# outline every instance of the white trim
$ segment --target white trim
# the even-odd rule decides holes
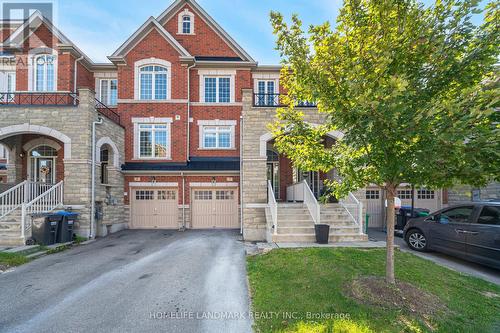
[[[163,187],[178,188],[178,183],[172,182],[130,182],[129,185],[129,187]]]
[[[166,100],[171,100],[171,79],[172,75],[171,70],[171,64],[169,61],[152,57],[145,59],[139,60],[134,63],[134,99],[140,101],[166,101],[162,99],[154,99],[155,95],[154,87],[155,81],[153,78],[152,87],[152,93],[153,99],[143,100],[140,97],[140,70],[142,67],[151,65],[153,66],[157,65],[158,66],[165,67],[167,70],[167,93]]]
[[[262,80],[279,80],[280,78],[280,73],[253,73],[252,76],[253,79]]]
[[[26,123],[22,124],[9,126],[0,128],[0,140],[7,137],[18,134],[36,133],[52,137],[64,143],[64,159],[71,159],[71,149],[72,147],[71,138],[57,130],[46,127],[45,126],[33,125]]]
[[[257,78],[254,78],[254,92],[255,94],[259,93],[258,84],[263,81],[266,82],[266,92],[264,93],[267,93],[267,82],[274,82],[274,92],[275,94],[279,94],[279,79],[258,78]]]
[[[194,26],[195,28],[195,14],[188,10],[190,9],[185,8],[183,11],[179,12],[178,17],[178,30],[177,34],[182,35],[194,35],[195,33]],[[190,18],[190,32],[188,33],[184,33],[183,30],[183,20],[185,16],[191,17]]]
[[[31,92],[37,91],[38,92],[48,92],[48,90],[44,90],[38,91],[36,89],[36,59],[40,56],[48,55],[53,56],[55,60],[53,61],[54,69],[54,83],[53,81],[54,88],[51,92],[58,91],[58,51],[48,48],[36,48],[29,50],[28,55],[28,91]]]
[[[96,78],[96,93],[97,99],[106,105],[112,107],[116,107],[118,103],[118,78],[116,77],[111,77],[107,78]],[[116,88],[117,95],[116,104],[111,104],[111,81],[116,81],[116,85],[117,89]],[[108,81],[107,94],[107,100],[104,100],[102,94],[102,85],[103,81]]]
[[[211,70],[203,69],[198,70],[199,80],[199,103],[205,105],[209,104],[222,105],[226,105],[235,103],[235,88],[236,70],[218,69],[209,69]],[[228,76],[230,80],[230,99],[228,103],[218,102],[219,90],[219,82],[218,78],[223,78]],[[216,83],[216,102],[205,102],[205,79],[210,77],[217,78]]]
[[[237,121],[233,120],[222,120],[217,119],[213,120],[198,120],[197,124],[199,128],[199,142],[198,149],[205,150],[235,150],[235,140],[236,142],[235,134],[235,130]],[[230,147],[204,147],[204,141],[205,127],[230,127]],[[216,131],[216,135],[220,132]],[[218,141],[218,138],[215,140]]]
[[[220,183],[218,182],[214,183],[208,182],[193,182],[189,183],[190,188],[210,187],[219,187],[232,188],[236,187],[236,189],[239,185],[239,183],[235,182],[224,182]]]
[[[120,165],[119,160],[120,156],[119,151],[115,143],[108,137],[102,137],[96,142],[95,151],[95,159],[96,163],[101,163],[101,156],[100,152],[101,148],[104,144],[106,144],[110,146],[113,152],[113,166],[120,169]]]
[[[180,99],[160,100],[145,100],[125,99],[118,99],[118,103],[122,104],[126,103],[127,104],[139,104],[148,103],[153,104],[151,103],[164,104],[183,104],[187,103],[187,99]]]
[[[49,138],[45,137],[41,137],[29,141],[24,145],[23,146],[23,150],[27,152],[30,151],[35,148],[41,146],[48,146],[55,149],[57,151],[59,151],[62,147],[55,141]]]
[[[118,57],[122,57],[126,55],[134,46],[146,36],[147,36],[152,29],[156,29],[179,53],[182,56],[187,57],[191,57],[188,51],[181,46],[177,41],[154,17],[150,17],[141,27],[120,46],[113,54],[110,58]],[[147,29],[150,27],[151,25],[151,29]]]
[[[172,140],[172,135],[171,128],[172,118],[160,118],[151,117],[147,118],[132,118],[132,120],[134,131],[134,160],[171,160]],[[162,124],[167,125],[167,144],[168,142],[167,157],[140,157],[140,138],[139,131],[140,133],[139,124]]]
[[[197,122],[198,126],[235,126],[237,125],[237,121],[235,120],[222,120],[216,119],[214,120],[198,120]]]
[[[244,60],[250,62],[256,63],[254,59],[220,26],[195,0],[189,1],[189,5],[194,11],[198,13],[199,17],[207,23],[214,31],[218,35],[223,39],[230,48],[234,51]],[[163,13],[158,16],[157,20],[160,24],[164,24],[177,13],[181,6],[182,6],[187,2],[184,0],[177,0],[169,6]]]

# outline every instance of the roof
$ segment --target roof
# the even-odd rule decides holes
[[[108,57],[111,61],[115,61],[123,57],[139,42],[153,29],[155,29],[168,41],[179,53],[181,57],[192,58],[188,51],[153,17],[151,17],[131,36],[109,57]]]
[[[171,19],[184,4],[188,4],[200,17],[202,19],[224,40],[233,51],[240,56],[243,61],[247,62],[256,63],[256,61],[233,39],[211,16],[194,0],[176,0],[161,14],[157,17],[157,21],[161,24],[165,24],[169,19]]]
[[[128,162],[122,165],[122,170],[126,172],[143,171],[171,172],[180,171],[240,171],[240,158],[198,158],[193,157],[188,163],[173,163],[169,162],[163,163],[139,162]]]
[[[212,61],[231,62],[240,62],[244,60],[239,57],[230,57],[212,56],[195,56],[195,60],[198,61]]]

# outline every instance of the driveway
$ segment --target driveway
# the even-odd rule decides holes
[[[87,245],[76,247],[62,253],[46,256],[14,270],[0,275],[0,332],[229,332],[251,332],[252,323],[249,317],[249,299],[247,291],[244,244],[240,242],[238,233],[230,231],[137,231],[127,230]]]
[[[470,262],[444,254],[436,252],[419,252],[411,250],[407,245],[403,238],[395,236],[395,244],[399,246],[401,251],[409,252],[422,258],[430,260],[438,264],[449,268],[459,272],[477,277],[496,284],[500,286],[500,271],[484,266]],[[368,235],[370,240],[385,241],[386,237],[386,233],[384,231],[377,229],[368,229]]]

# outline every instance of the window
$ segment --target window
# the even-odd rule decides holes
[[[484,206],[482,210],[477,222],[478,224],[493,225],[500,225],[500,207],[498,206]]]
[[[166,100],[168,97],[168,71],[166,67],[153,65],[149,65],[140,68],[140,100]]]
[[[279,95],[275,93],[275,84],[276,84],[274,80],[259,80],[257,86],[258,92],[256,98],[256,105],[270,106],[274,106],[279,104]]]
[[[175,200],[176,198],[176,191],[174,190],[161,190],[159,191],[158,192],[158,200]]]
[[[136,200],[154,200],[154,191],[150,190],[139,190],[134,193],[136,194],[135,196]]]
[[[234,200],[234,191],[232,190],[220,190],[216,191],[216,200]]]
[[[203,191],[195,191],[195,200],[212,200],[212,191],[210,190],[207,190]]]
[[[233,140],[234,126],[202,126],[202,148],[209,149],[229,149],[233,148]]]
[[[417,198],[420,199],[426,199],[424,200],[434,199],[435,197],[435,191],[431,190],[423,189],[419,189],[417,192]]]
[[[109,106],[113,106],[117,105],[117,80],[115,79],[103,79],[101,80],[100,81],[100,101],[105,104]]]
[[[38,146],[38,147],[31,150],[31,154],[29,154],[33,157],[56,157],[57,155],[57,150],[49,146]]]
[[[473,208],[472,206],[463,206],[465,207],[461,207],[453,208],[444,212],[439,215],[439,222],[443,224],[454,223],[469,223],[471,214],[472,214]]]
[[[231,77],[204,77],[204,101],[207,103],[231,103]]]
[[[403,190],[397,190],[397,197],[401,199],[402,200],[407,200],[412,198],[412,190],[410,189],[405,189]]]
[[[169,148],[169,124],[139,124],[138,129],[139,143],[138,141],[139,155],[140,158],[169,158],[170,149]]]
[[[100,151],[101,171],[101,184],[108,184],[108,174],[109,154],[109,150],[107,149],[103,149]]]
[[[55,79],[56,81],[55,72],[55,68],[56,56],[50,55],[40,55],[34,58],[34,83],[35,91],[55,91]]]
[[[191,17],[188,15],[186,15],[182,17],[182,33],[185,34],[191,34]]]
[[[366,198],[367,200],[378,199],[380,198],[380,190],[366,190]]]

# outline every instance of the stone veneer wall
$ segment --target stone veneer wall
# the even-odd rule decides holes
[[[472,201],[472,193],[473,187],[465,185],[461,185],[448,190],[448,204],[450,205]],[[492,182],[487,186],[483,188],[479,189],[480,193],[480,200],[490,200],[495,199],[500,200],[500,182]]]
[[[64,202],[67,207],[80,214],[79,221],[76,225],[77,233],[83,236],[88,236],[90,227],[91,179],[91,154],[92,122],[97,120],[99,115],[94,106],[95,93],[89,89],[79,89],[79,106],[42,106],[12,107],[5,106],[0,108],[0,138],[2,142],[8,145],[16,159],[9,161],[8,176],[8,182],[18,182],[22,180],[21,163],[15,151],[21,151],[21,142],[18,134],[26,134],[25,129],[29,127],[30,133],[38,134],[64,141],[63,135],[70,139],[70,144],[65,144],[65,148],[71,151],[70,157],[65,152],[64,169]],[[112,195],[118,199],[118,205],[107,208],[107,215],[105,223],[120,223],[123,219],[123,177],[119,169],[110,170],[110,177],[116,185],[111,191]],[[121,159],[124,154],[124,129],[104,117],[104,123],[101,128],[97,129],[96,141],[103,136],[109,136],[119,148]],[[19,133],[10,133],[5,137],[7,129],[19,128]],[[98,200],[103,200],[102,193],[96,193]],[[98,175],[95,181],[99,181]]]

